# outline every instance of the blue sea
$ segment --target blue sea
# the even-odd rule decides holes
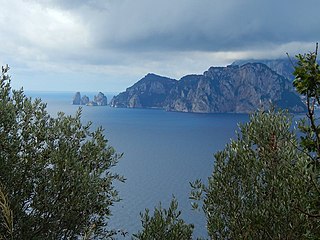
[[[101,126],[105,129],[105,133],[110,145],[114,147],[118,153],[125,153],[117,166],[112,170],[122,175],[127,179],[125,183],[117,183],[115,187],[119,190],[122,200],[111,209],[113,214],[108,226],[117,229],[122,229],[128,232],[126,239],[130,239],[131,235],[141,229],[140,214],[146,208],[152,210],[161,203],[163,207],[167,207],[174,195],[179,203],[179,208],[182,212],[182,217],[186,222],[195,224],[194,237],[206,237],[205,218],[203,212],[192,210],[189,198],[190,190],[189,182],[201,178],[205,183],[212,172],[214,164],[214,153],[223,149],[226,143],[236,136],[235,132],[238,128],[237,124],[248,121],[248,114],[203,114],[168,112],[162,110],[148,109],[126,109],[106,107],[96,107],[82,106],[82,119],[84,123],[91,121],[93,129]],[[74,93],[68,92],[26,92],[27,96],[40,98],[47,103],[48,112],[54,117],[60,111],[73,115],[79,107],[70,104]],[[95,93],[85,93],[92,99]],[[106,94],[110,101],[112,94]],[[125,239],[120,235],[118,239]]]

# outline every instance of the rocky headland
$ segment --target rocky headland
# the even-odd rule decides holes
[[[189,75],[182,77],[179,81],[153,74],[149,74],[123,92],[113,98],[109,104],[113,107],[140,108],[159,108],[171,111],[206,113],[248,113],[254,111],[261,106],[269,107],[271,102],[276,106],[287,109],[292,112],[302,112],[306,109],[298,94],[294,90],[292,86],[292,82],[286,77],[278,73],[265,64],[256,62],[251,62],[241,65],[233,64],[226,67],[212,67],[200,75]]]

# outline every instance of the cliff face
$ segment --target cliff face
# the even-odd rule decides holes
[[[305,108],[298,95],[293,91],[292,84],[285,77],[281,76],[264,64],[258,63],[249,63],[241,66],[235,65],[231,65],[227,67],[212,67],[202,75],[189,75],[182,78],[178,81],[161,77],[155,78],[155,75],[151,78],[146,77],[111,100],[111,106],[118,107],[154,107],[163,108],[170,111],[197,112],[203,113],[218,112],[229,112],[244,113],[251,112],[262,106],[269,106],[270,101],[276,105],[294,112],[304,111]]]
[[[176,111],[195,112],[250,112],[255,110],[260,106],[268,106],[270,101],[279,106],[288,108],[292,111],[302,111],[304,107],[299,98],[293,91],[291,87],[291,83],[286,79],[273,71],[264,64],[256,63],[251,64],[246,64],[240,67],[236,65],[225,67],[212,67],[201,76],[196,76],[192,84],[187,84],[182,78],[170,94],[170,103],[167,107],[168,110]]]
[[[175,85],[177,81],[169,78],[163,77],[153,74],[148,74],[138,82],[132,86],[126,89],[126,91],[121,93],[117,96],[112,99],[110,103],[111,106],[116,107],[139,108],[163,108],[167,104],[166,100],[170,91]]]

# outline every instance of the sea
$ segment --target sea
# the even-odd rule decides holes
[[[122,200],[112,207],[112,215],[109,221],[108,227],[127,232],[127,236],[118,235],[117,239],[131,239],[132,235],[142,229],[140,215],[147,207],[151,211],[161,203],[162,207],[166,209],[174,196],[178,202],[178,208],[181,212],[181,216],[187,223],[191,223],[195,226],[193,238],[201,237],[207,238],[206,224],[204,212],[192,210],[191,203],[189,197],[191,189],[190,183],[200,178],[205,184],[212,173],[215,161],[214,154],[218,151],[223,150],[224,146],[236,137],[236,132],[239,123],[246,123],[250,117],[246,114],[205,114],[172,112],[156,109],[137,109],[115,108],[107,106],[82,106],[82,123],[92,122],[92,130],[100,126],[104,128],[106,137],[118,153],[123,153],[123,156],[113,171],[126,177],[125,183],[116,183],[116,187]],[[56,116],[58,112],[74,115],[79,107],[71,104],[74,93],[70,92],[27,92],[26,96],[34,98],[40,98],[47,103],[47,109],[51,116]],[[82,93],[93,99],[94,93]],[[108,101],[112,98],[113,94],[107,92]]]

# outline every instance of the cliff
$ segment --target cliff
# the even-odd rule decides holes
[[[262,106],[269,106],[271,102],[280,107],[288,109],[293,112],[300,112],[305,110],[305,106],[292,88],[292,84],[288,79],[277,73],[266,65],[261,63],[248,63],[241,66],[234,64],[227,67],[212,67],[201,75],[189,75],[182,78],[178,81],[152,74],[149,74],[124,92],[115,97],[111,100],[110,105],[114,107],[129,107],[150,108],[154,107],[161,108],[172,111],[211,113],[222,113],[226,112],[243,113],[251,112]]]
[[[294,64],[298,63],[297,62],[296,59],[282,58],[284,59],[264,59],[256,60],[258,59],[242,60],[236,61],[231,65],[243,65],[249,63],[262,63],[266,65],[271,69],[279,74],[292,81],[294,80],[294,74],[293,76],[294,68]]]
[[[148,74],[138,82],[132,86],[126,89],[126,91],[121,93],[112,99],[110,103],[111,107],[139,108],[162,108],[168,104],[167,99],[170,92],[172,88],[176,85],[177,81],[169,78],[160,76],[153,74]]]

